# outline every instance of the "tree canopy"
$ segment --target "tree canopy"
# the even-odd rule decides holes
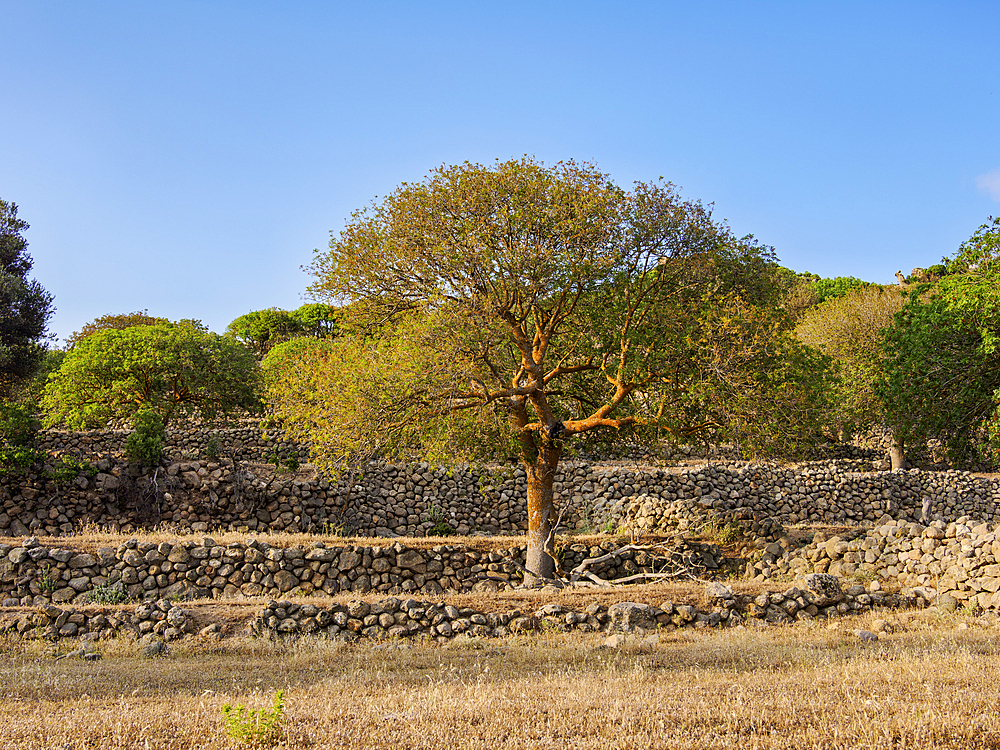
[[[837,362],[839,370],[833,401],[836,406],[836,422],[840,428],[849,431],[882,423],[884,418],[882,403],[876,395],[876,385],[882,380],[885,364],[884,337],[887,330],[892,327],[895,315],[903,306],[906,300],[895,287],[883,288],[877,285],[855,286],[844,295],[830,298],[805,312],[795,328],[795,334],[801,341],[829,355]]]
[[[60,368],[51,375],[43,391],[42,402],[48,425],[63,423],[74,429],[102,426],[114,421],[127,420],[140,411],[154,412],[165,426],[175,418],[197,416],[208,420],[241,409],[256,411],[260,406],[259,370],[253,353],[237,341],[187,325],[157,323],[120,329],[108,328],[82,339],[66,355]]]
[[[135,326],[171,323],[168,319],[149,315],[147,310],[121,314],[109,314],[101,316],[86,324],[80,330],[71,334],[66,341],[67,346],[71,348],[81,341],[101,331],[110,329],[123,330]]]
[[[319,461],[333,467],[376,457],[423,455],[463,460],[517,454],[527,474],[531,573],[552,573],[553,473],[567,444],[604,429],[640,437],[644,433],[733,440],[756,451],[769,445],[758,436],[779,433],[777,423],[802,435],[815,425],[821,397],[814,373],[823,371],[822,357],[793,341],[775,306],[779,294],[773,252],[748,237],[740,239],[711,218],[710,207],[683,199],[670,183],[639,184],[626,192],[591,165],[565,162],[548,167],[528,158],[485,166],[470,164],[438,168],[420,183],[404,184],[381,202],[357,212],[310,267],[316,279],[309,292],[333,304],[352,303],[347,314],[357,333],[323,344],[295,344],[264,361],[266,373],[287,428],[311,443]]]
[[[27,244],[22,233],[30,227],[17,216],[17,205],[0,199],[0,395],[8,396],[16,386],[33,372],[46,353],[43,344],[46,334],[46,326],[53,311],[52,296],[36,280],[28,278],[33,264],[32,257],[26,253]]]
[[[277,308],[249,312],[233,320],[227,328],[226,334],[240,341],[254,350],[258,355],[263,356],[274,346],[295,336],[310,336],[320,338],[326,338],[338,335],[339,308],[325,303],[308,303],[293,311],[287,311]]]

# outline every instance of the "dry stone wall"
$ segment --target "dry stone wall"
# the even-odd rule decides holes
[[[150,471],[104,457],[96,461],[93,471],[62,479],[51,478],[52,465],[39,473],[0,477],[0,536],[68,535],[89,524],[128,533],[139,528],[167,524],[181,531],[241,530],[251,532],[347,533],[366,536],[418,536],[451,531],[461,534],[519,534],[526,529],[526,485],[523,470],[441,469],[424,464],[374,465],[351,485],[345,477],[334,483],[308,472],[281,473],[266,465],[240,461],[180,460]],[[622,526],[641,533],[682,529],[713,513],[735,519],[756,537],[774,539],[781,526],[800,524],[872,525],[885,514],[904,522],[952,521],[965,515],[979,522],[999,523],[1000,482],[959,471],[872,471],[866,461],[842,459],[785,467],[755,464],[717,464],[686,468],[634,468],[566,462],[556,475],[555,492],[564,528],[615,529]]]
[[[873,528],[860,530],[849,536],[825,536],[819,533],[804,547],[789,547],[767,565],[759,564],[749,571],[764,580],[770,577],[814,571],[888,581],[897,586],[913,588],[925,598],[947,609],[968,605],[986,610],[1000,610],[1000,526],[966,517],[950,523],[938,519],[925,526],[915,522],[902,522],[887,516]]]
[[[426,550],[399,545],[346,545],[333,540],[319,540],[307,546],[277,547],[257,538],[221,546],[210,538],[154,544],[133,539],[116,547],[102,547],[97,554],[44,546],[34,536],[14,545],[0,543],[0,605],[9,607],[78,604],[107,601],[245,597],[302,594],[333,595],[343,592],[438,595],[445,591],[494,591],[520,584],[525,547],[484,551],[461,545],[438,545]],[[674,562],[674,557],[653,556],[641,550],[628,550],[614,558],[592,566],[591,571],[607,580],[656,570]],[[717,569],[722,561],[722,551],[712,543],[682,542],[675,551],[676,558],[697,574]],[[598,545],[573,544],[561,551],[561,563],[568,571],[587,558],[599,557],[619,547],[618,540],[608,539]]]

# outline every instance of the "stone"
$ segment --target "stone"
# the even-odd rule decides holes
[[[620,602],[611,605],[608,609],[609,620],[608,625],[609,632],[618,631],[626,632],[638,629],[654,629],[657,623],[654,611],[649,605],[633,602]]]
[[[274,574],[274,582],[280,592],[285,593],[299,586],[299,579],[293,574],[286,570],[281,570]]]
[[[843,601],[845,596],[837,577],[829,574],[817,573],[811,573],[801,577],[801,586],[805,591],[807,600],[819,607],[823,608]]]
[[[704,594],[705,598],[711,601],[724,600],[728,600],[734,597],[733,589],[729,586],[720,582],[711,582],[705,585]]]

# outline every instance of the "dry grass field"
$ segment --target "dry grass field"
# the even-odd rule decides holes
[[[975,619],[928,613],[884,613],[830,623],[717,631],[680,631],[663,634],[655,645],[636,640],[618,649],[600,648],[605,636],[556,634],[500,640],[458,640],[446,646],[423,644],[354,644],[309,640],[278,642],[239,637],[172,644],[170,656],[143,660],[135,643],[124,640],[100,643],[101,661],[54,660],[59,645],[11,640],[0,643],[0,748],[215,748],[246,747],[228,736],[221,706],[228,703],[266,709],[279,689],[287,693],[281,748],[773,748],[1000,748],[1000,648],[997,630]],[[851,630],[868,626],[876,616],[893,621],[897,631],[874,642],[859,641]]]

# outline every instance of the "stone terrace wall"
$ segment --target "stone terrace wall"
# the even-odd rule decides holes
[[[459,533],[516,534],[526,530],[524,471],[439,470],[426,464],[373,466],[353,487],[301,474],[283,474],[242,462],[180,461],[143,475],[129,465],[102,458],[93,477],[83,473],[68,481],[48,480],[44,474],[0,477],[0,535],[13,536],[70,534],[89,523],[127,532],[143,527],[164,524],[199,533],[215,530],[284,531],[315,533],[347,532],[367,536],[423,536],[443,522]],[[902,521],[954,520],[965,515],[982,522],[999,523],[1000,482],[962,472],[860,471],[865,462],[836,460],[795,467],[715,465],[677,469],[634,469],[616,466],[565,463],[556,477],[555,492],[565,528],[625,525],[641,532],[677,529],[679,517],[704,517],[706,512],[744,511],[788,525],[798,523],[873,524],[886,514]]]
[[[33,536],[16,545],[0,544],[0,603],[4,607],[97,602],[116,592],[119,599],[146,600],[251,596],[280,596],[290,592],[331,595],[346,591],[436,595],[446,591],[494,591],[520,583],[525,547],[483,552],[463,545],[439,545],[427,550],[399,545],[345,545],[333,540],[316,542],[306,546],[276,547],[256,538],[221,546],[210,538],[154,544],[133,539],[117,547],[102,547],[97,554],[43,546]],[[614,558],[594,565],[591,570],[604,578],[616,578],[640,572],[651,572],[666,561],[639,550],[627,550]],[[686,542],[677,546],[674,555],[700,575],[719,567],[723,554],[711,543]],[[618,547],[617,540],[609,539],[599,545],[574,544],[563,551],[562,564],[569,570],[588,557],[602,556]]]

